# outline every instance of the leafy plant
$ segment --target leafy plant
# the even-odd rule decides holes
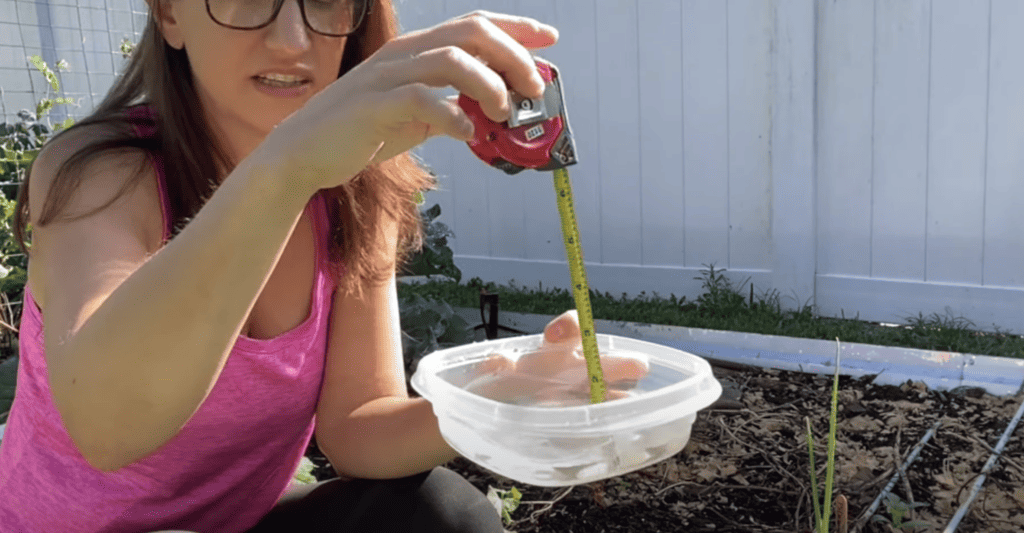
[[[49,113],[58,105],[77,104],[72,98],[50,96],[61,92],[58,76],[40,56],[29,56],[29,60],[48,82],[47,94],[35,105],[34,112],[26,109],[19,112],[17,122],[0,124],[0,181],[4,187],[4,193],[0,195],[0,299],[4,300],[4,307],[0,321],[0,334],[5,348],[10,348],[16,330],[13,326],[18,318],[7,302],[21,298],[27,275],[27,260],[16,243],[13,232],[13,222],[16,206],[17,187],[23,180],[25,173],[37,156],[43,145],[54,133],[70,126],[75,122],[71,117],[54,127],[49,120]],[[60,72],[68,69],[67,63],[61,59],[54,67]],[[7,381],[3,381],[0,386],[8,386]]]
[[[445,300],[439,297],[399,292],[400,319],[402,326],[402,340],[407,376],[411,376],[419,359],[434,351],[471,342],[473,337],[469,324],[457,314]],[[444,224],[436,221],[441,212],[440,206],[436,204],[431,208],[421,211],[425,233],[422,251],[411,258],[405,269],[408,274],[418,276],[441,274],[458,282],[461,278],[461,271],[454,265],[453,252],[448,245],[448,238],[454,236],[451,230]],[[422,206],[422,193],[415,200]]]
[[[506,525],[510,525],[512,521],[511,517],[511,513],[517,509],[521,500],[521,494],[514,486],[509,490],[502,490],[489,487],[487,497],[490,502],[494,505]]]
[[[473,337],[468,323],[458,315],[447,302],[436,299],[427,299],[417,294],[399,297],[400,319],[402,326],[402,342],[407,376],[411,376],[417,363],[424,355],[441,349],[464,344],[472,341]]]
[[[872,521],[888,524],[898,531],[904,531],[909,528],[927,527],[930,524],[920,521],[903,521],[913,509],[926,506],[927,504],[919,502],[908,502],[904,501],[898,496],[890,492],[885,495],[885,506],[890,516],[889,519],[878,515],[872,517]]]
[[[25,285],[27,264],[26,258],[19,248],[13,237],[13,220],[17,202],[0,195],[0,248],[0,292],[9,295],[19,295]]]
[[[727,315],[746,309],[746,300],[738,291],[731,281],[724,275],[725,269],[720,269],[716,272],[714,264],[706,265],[707,269],[702,271],[702,276],[693,279],[703,281],[704,292],[699,296],[696,303],[701,309],[723,315]],[[749,279],[739,285],[744,286]]]
[[[832,506],[831,502],[835,467],[834,463],[836,443],[836,427],[841,344],[837,337],[837,352],[835,360],[835,370],[831,402],[826,475],[824,491],[824,503],[820,505],[819,500],[814,451],[814,439],[810,419],[805,417],[807,429],[806,435],[809,454],[809,470],[811,482],[811,490],[816,533],[829,533],[829,523]],[[839,529],[845,529],[845,524],[841,524]]]
[[[421,212],[425,233],[422,250],[413,256],[405,269],[412,275],[423,275],[427,276],[440,274],[454,280],[457,284],[461,279],[461,271],[454,265],[453,252],[448,245],[448,238],[455,236],[448,226],[435,220],[440,216],[441,210],[439,203]]]
[[[60,92],[60,84],[56,74],[41,57],[33,55],[28,58],[50,85],[47,94],[38,102],[34,111],[22,110],[17,115],[20,120],[12,124],[6,123],[0,124],[0,181],[11,182],[20,182],[26,170],[36,157],[43,144],[53,133],[71,126],[74,122],[74,118],[69,118],[55,127],[49,121],[48,115],[55,105],[77,104],[72,98],[62,97],[50,98],[50,89],[55,93]],[[65,60],[60,60],[54,68],[63,72],[69,68]]]

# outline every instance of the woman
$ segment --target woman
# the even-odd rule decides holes
[[[423,232],[413,193],[433,186],[430,176],[405,152],[432,136],[471,139],[471,125],[453,98],[439,98],[429,88],[451,86],[479,101],[493,121],[508,119],[507,90],[538,97],[544,88],[528,50],[553,45],[558,32],[527,18],[478,11],[401,37],[391,0],[150,0],[150,20],[123,76],[91,115],[47,142],[20,191],[16,232],[23,247],[28,223],[33,227],[20,345],[18,389],[0,452],[0,531],[130,532],[172,528],[202,532],[299,531],[502,531],[498,515],[479,491],[441,465],[458,455],[442,440],[429,402],[406,394],[394,275]],[[312,435],[341,478],[301,489],[288,485]],[[571,354],[580,334],[571,311],[549,324],[547,339]],[[563,363],[536,367],[557,372],[574,365],[577,385],[586,383],[578,357],[562,357]]]

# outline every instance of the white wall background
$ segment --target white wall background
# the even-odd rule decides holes
[[[788,305],[814,303],[823,314],[892,322],[920,314],[965,316],[981,328],[1024,332],[1024,236],[1024,129],[1024,53],[1024,2],[1007,0],[396,0],[405,31],[421,29],[478,9],[527,15],[559,27],[560,43],[537,54],[559,66],[581,163],[570,168],[591,287],[599,292],[698,296],[700,270],[712,262],[738,281],[751,280],[757,293],[778,289]],[[512,177],[487,166],[456,140],[435,138],[416,150],[441,177],[441,190],[428,194],[428,204],[441,203],[443,220],[454,229],[456,261],[465,276],[518,284],[569,287],[550,174],[527,171]],[[68,91],[83,98],[82,114],[99,101],[120,65],[119,43],[124,36],[136,40],[145,20],[144,0],[0,0],[0,87],[4,87],[5,117],[31,104],[46,86],[23,57],[37,52],[51,63],[65,57],[73,70],[61,75]]]

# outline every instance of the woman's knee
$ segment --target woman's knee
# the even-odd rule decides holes
[[[437,530],[454,533],[485,532],[503,533],[503,529],[499,515],[484,494],[460,475],[444,467],[437,467],[431,471],[420,487],[420,497],[422,508],[417,510],[417,514],[430,515],[415,517],[416,523],[423,519],[427,523],[437,523]]]

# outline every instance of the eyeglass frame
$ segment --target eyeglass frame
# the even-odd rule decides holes
[[[373,0],[351,0],[355,3],[361,2],[367,6],[361,17],[348,33],[340,34],[332,34],[319,31],[313,28],[307,17],[305,6],[305,0],[295,0],[298,2],[305,26],[311,31],[317,34],[329,37],[344,37],[352,35],[360,30],[364,21],[372,10]],[[264,28],[274,22],[279,14],[282,7],[286,0],[275,0],[275,7],[269,19],[264,23],[258,26],[252,27],[239,27],[226,24],[216,19],[212,12],[210,5],[210,0],[205,0],[206,9],[209,17],[217,24],[227,28],[244,31]]]

